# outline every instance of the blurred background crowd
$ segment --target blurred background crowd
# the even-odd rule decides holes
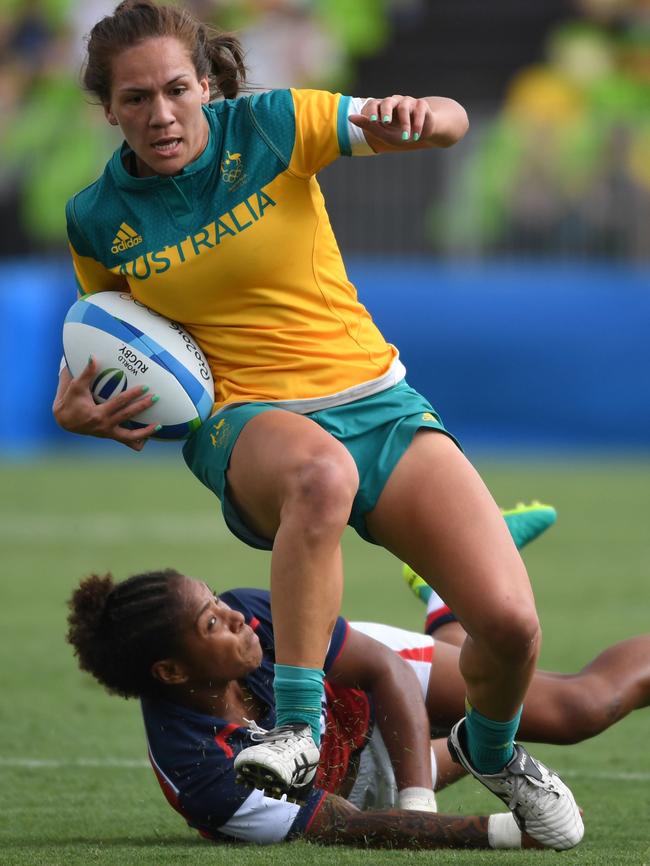
[[[650,259],[650,0],[546,0],[541,4],[517,0],[292,0],[184,0],[198,16],[220,28],[237,30],[246,48],[250,82],[254,87],[314,86],[365,96],[401,92],[448,95],[459,99],[469,110],[473,132],[460,146],[432,161],[420,153],[407,160],[342,160],[324,172],[323,183],[344,253],[433,253],[441,257],[505,255]],[[0,257],[62,251],[65,247],[64,201],[96,177],[118,141],[99,108],[80,92],[79,75],[84,53],[84,36],[97,20],[114,9],[114,0],[0,0]]]

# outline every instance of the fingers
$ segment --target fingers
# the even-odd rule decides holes
[[[148,386],[139,386],[131,388],[119,395],[112,397],[101,405],[108,416],[112,417],[114,423],[121,423],[134,417],[141,412],[155,404],[159,399],[158,395],[150,393]]]
[[[416,142],[424,136],[429,136],[433,131],[433,113],[428,103],[424,100],[417,100],[411,116],[411,139]]]
[[[161,428],[161,424],[151,424],[147,426],[133,431],[126,428],[118,428],[114,437],[118,441],[135,451],[142,451],[150,437]]]
[[[146,444],[146,440],[140,440],[132,442],[124,442],[124,444],[131,449],[138,452],[142,450]]]
[[[394,107],[393,113],[394,117],[393,122],[396,122],[399,127],[402,140],[406,141],[410,140],[412,132],[412,126],[411,115],[415,108],[417,101],[413,99],[406,98],[399,101]]]
[[[75,378],[71,381],[84,388],[88,388],[96,372],[96,364],[93,357],[89,356],[88,362],[78,377]]]
[[[128,392],[106,401],[97,408],[103,417],[103,422],[106,427],[110,428],[113,438],[117,438],[116,433],[123,433],[125,429],[122,425],[135,418],[158,402],[160,396],[147,393],[142,395],[143,388],[131,389],[131,398],[127,401],[122,399]],[[130,435],[125,438],[133,439],[143,435],[151,435],[156,429],[157,424],[155,422],[134,431],[128,430]],[[125,441],[121,437],[119,441]]]
[[[143,427],[132,429],[123,425],[139,416],[158,402],[159,396],[151,393],[148,385],[133,387],[97,405],[90,392],[90,383],[97,368],[93,358],[75,381],[78,394],[77,401],[90,404],[86,411],[89,428],[83,432],[90,432],[94,435],[106,438],[111,438],[136,450],[142,450],[146,441],[160,427],[155,422]]]
[[[393,144],[419,141],[425,135],[429,135],[433,130],[433,113],[427,100],[397,94],[380,100],[371,99],[366,102],[361,115],[350,115],[350,121],[361,128],[384,140]]]
[[[113,439],[137,451],[141,451],[149,438],[162,428],[155,422],[136,429],[131,429],[123,425],[132,420],[151,407],[159,400],[159,396],[149,393],[149,386],[136,386],[97,405],[91,392],[92,379],[97,375],[98,365],[91,355],[87,364],[77,377],[66,380],[65,376],[61,375],[53,407],[56,420],[64,429],[81,434]]]
[[[66,390],[71,392],[71,395],[87,394],[90,400],[90,389],[91,383],[96,373],[96,365],[94,360],[91,355],[87,364],[78,376],[71,378],[69,382]]]

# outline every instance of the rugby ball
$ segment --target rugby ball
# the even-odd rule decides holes
[[[160,439],[185,439],[211,416],[214,399],[214,383],[207,360],[197,343],[179,324],[164,317],[135,299],[127,292],[104,291],[83,296],[72,305],[65,318],[63,328],[63,343],[65,359],[71,373],[75,378],[84,370],[91,354],[97,364],[97,374],[91,386],[95,403],[104,402],[135,386],[148,386],[152,394],[159,395],[160,400],[126,424],[133,429],[153,423],[161,424],[161,429],[152,435]]]

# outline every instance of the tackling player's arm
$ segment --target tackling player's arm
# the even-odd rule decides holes
[[[368,99],[360,114],[350,115],[350,121],[362,129],[369,145],[376,152],[399,151],[437,147],[446,148],[458,142],[467,132],[469,122],[464,108],[453,99],[435,96],[416,98],[409,96],[394,95],[381,99]]]
[[[340,685],[362,689],[372,696],[376,721],[390,756],[399,791],[409,788],[432,789],[432,779],[430,745],[430,728],[424,700],[419,682],[412,668],[397,653],[378,641],[350,627],[346,641],[338,657],[327,674],[327,679]]]
[[[306,839],[324,844],[355,846],[367,848],[422,849],[450,848],[503,849],[537,848],[542,847],[520,831],[510,813],[487,816],[455,816],[433,813],[393,809],[362,812],[341,797],[328,794],[306,832]]]

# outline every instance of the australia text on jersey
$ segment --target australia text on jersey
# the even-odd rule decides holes
[[[267,193],[260,189],[204,227],[174,244],[157,251],[149,252],[133,260],[112,269],[125,276],[145,281],[153,274],[162,274],[175,265],[183,264],[186,260],[200,255],[204,250],[213,248],[229,237],[237,235],[261,219],[268,207],[275,207],[276,203]]]

